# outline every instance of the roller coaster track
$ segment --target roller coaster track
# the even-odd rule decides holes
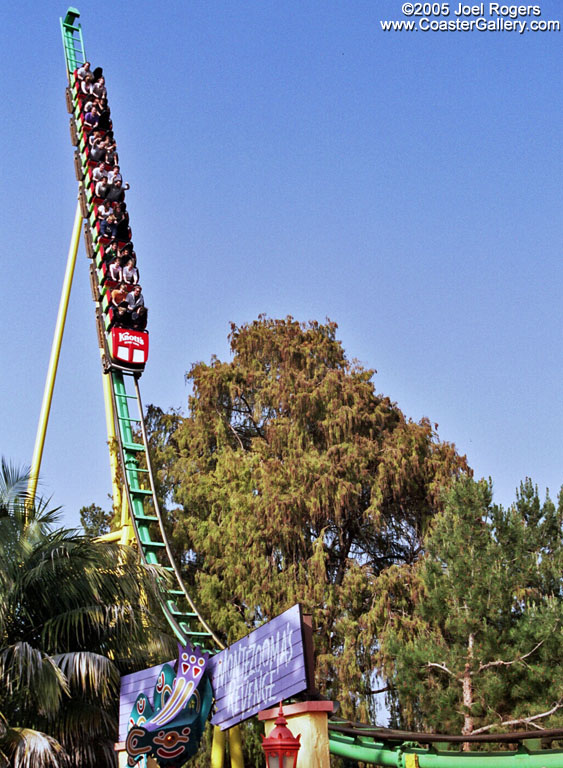
[[[162,609],[179,642],[183,643],[187,640],[212,652],[223,645],[198,611],[184,583],[170,546],[158,502],[148,447],[148,438],[144,421],[138,377],[115,371],[111,373],[113,402],[119,428],[117,432],[120,462],[123,473],[128,505],[138,546],[143,561],[149,564],[161,564],[170,572],[175,583],[173,587],[164,589],[162,596]],[[131,418],[129,408],[129,402],[135,403],[138,416]],[[129,395],[126,385],[126,379],[133,380],[134,393]],[[134,434],[133,424],[138,424],[141,439]]]
[[[555,768],[563,768],[563,751],[559,749],[540,749],[541,742],[563,739],[563,729],[476,735],[470,736],[408,732],[331,719],[329,723],[329,741],[331,754],[354,761],[396,768]],[[510,751],[455,751],[466,743],[473,745],[505,745],[511,747]]]
[[[162,585],[161,598],[162,610],[179,642],[184,644],[188,641],[214,653],[224,646],[199,612],[185,585],[180,571],[172,552],[157,498],[139,385],[140,372],[116,368],[111,362],[106,333],[109,327],[109,319],[104,312],[106,299],[103,288],[104,276],[100,237],[96,222],[93,196],[88,176],[87,144],[74,72],[86,59],[80,24],[75,23],[79,12],[70,8],[61,26],[69,86],[67,90],[67,106],[70,116],[71,141],[77,148],[75,154],[75,170],[79,185],[79,197],[84,226],[84,235],[87,253],[92,260],[90,275],[92,293],[96,306],[96,322],[103,369],[109,380],[112,415],[116,445],[110,445],[110,452],[115,451],[118,458],[113,471],[120,476],[115,482],[121,481],[131,523],[142,561],[147,564],[159,564],[171,574],[170,584]],[[130,404],[136,407],[136,416],[130,416]]]

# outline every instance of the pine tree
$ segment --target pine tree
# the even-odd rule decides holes
[[[425,554],[418,563],[391,568],[377,586],[371,619],[380,625],[380,656],[392,685],[399,712],[398,724],[404,727],[473,734],[509,730],[530,730],[535,727],[560,727],[563,722],[563,676],[559,661],[563,652],[563,603],[562,599],[563,541],[562,530],[563,496],[557,509],[548,496],[543,506],[530,480],[522,484],[515,504],[508,509],[493,504],[490,484],[465,478],[456,483],[447,495],[444,509],[434,520],[425,540]]]
[[[85,534],[93,538],[101,536],[109,532],[113,516],[113,512],[104,511],[99,505],[93,503],[87,506],[83,506],[79,511],[80,521]]]

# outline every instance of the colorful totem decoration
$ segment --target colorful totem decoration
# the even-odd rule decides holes
[[[211,707],[213,697],[211,683],[204,674],[209,656],[188,645],[180,646],[176,672],[171,664],[165,664],[160,671],[155,686],[152,706],[146,694],[140,694],[137,698],[130,716],[126,747],[128,755],[128,766],[133,766],[145,756],[152,756],[161,767],[179,768],[197,751]]]

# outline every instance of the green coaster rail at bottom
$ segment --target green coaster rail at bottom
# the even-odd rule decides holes
[[[349,760],[392,768],[563,768],[563,749],[539,749],[543,735],[552,739],[563,739],[563,729],[492,735],[477,737],[456,735],[409,733],[375,728],[361,724],[352,724],[332,718],[328,724],[330,753]],[[471,752],[448,750],[447,745],[451,743],[461,746],[464,742],[485,744],[506,743],[517,747],[515,751],[489,751]]]

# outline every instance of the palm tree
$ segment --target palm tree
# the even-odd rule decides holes
[[[163,576],[157,568],[140,565],[134,553],[112,544],[99,542],[58,525],[58,510],[50,510],[45,502],[29,500],[26,494],[27,474],[18,472],[3,459],[0,464],[0,765],[16,768],[84,768],[115,765],[116,724],[120,674],[158,660],[150,653],[159,647],[169,658],[171,643],[152,617],[158,617],[157,580]]]

